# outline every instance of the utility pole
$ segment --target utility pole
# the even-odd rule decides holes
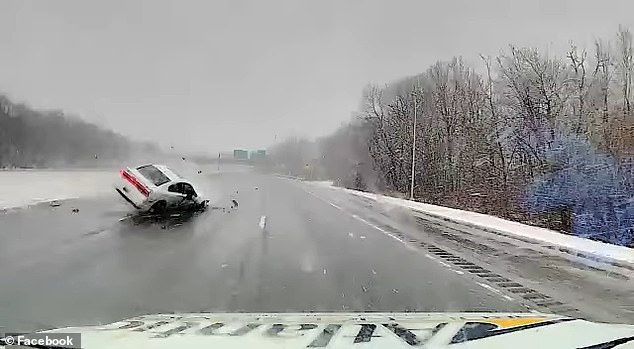
[[[417,116],[417,106],[416,91],[417,87],[414,87],[413,99],[414,107],[413,133],[412,157],[411,173],[410,196],[410,200],[414,200],[414,188],[415,166],[416,142],[416,138]],[[417,86],[418,84],[418,76],[417,78]]]

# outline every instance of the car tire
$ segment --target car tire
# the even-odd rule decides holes
[[[167,205],[166,202],[161,200],[152,205],[150,209],[149,208],[149,213],[154,214],[161,214],[165,212],[166,210]]]

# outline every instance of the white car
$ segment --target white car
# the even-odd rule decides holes
[[[208,203],[204,198],[202,194],[194,184],[180,176],[176,172],[164,165],[148,164],[132,169],[128,167],[119,171],[120,176],[115,186],[116,191],[130,204],[136,209],[142,211],[147,211],[151,213],[161,213],[168,209],[204,209]]]

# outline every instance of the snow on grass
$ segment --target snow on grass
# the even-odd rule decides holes
[[[634,249],[586,239],[571,235],[564,234],[551,230],[508,220],[489,215],[429,204],[377,194],[336,187],[330,187],[348,192],[355,195],[371,199],[380,203],[407,208],[424,213],[449,219],[454,221],[491,230],[512,236],[517,236],[539,241],[558,246],[577,252],[609,260],[634,264]],[[322,186],[327,186],[327,183],[313,183]]]
[[[118,173],[116,170],[109,171],[79,170],[66,171],[48,170],[14,170],[10,171],[0,171],[0,209],[5,209],[26,206],[48,201],[112,194],[112,185]]]

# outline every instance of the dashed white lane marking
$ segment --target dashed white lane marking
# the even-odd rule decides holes
[[[259,223],[259,225],[260,229],[264,230],[266,226],[266,216],[261,216]]]

